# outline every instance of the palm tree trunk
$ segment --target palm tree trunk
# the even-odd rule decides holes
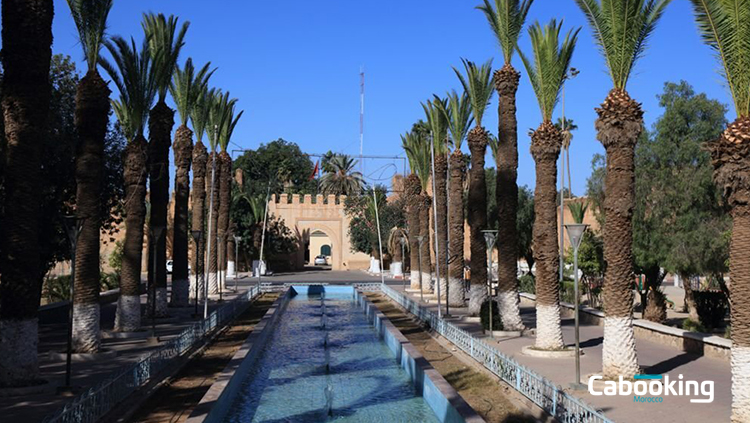
[[[197,141],[193,149],[193,168],[192,201],[192,214],[191,229],[202,231],[202,238],[200,244],[194,248],[196,252],[193,257],[190,293],[191,298],[195,296],[196,288],[195,284],[199,282],[206,282],[201,280],[205,264],[205,248],[206,232],[205,223],[206,173],[208,157],[207,150],[201,141]],[[201,283],[197,288],[198,296],[198,300],[203,298],[204,288]]]
[[[450,247],[449,268],[449,292],[448,301],[451,307],[465,307],[464,276],[464,214],[463,199],[465,170],[466,166],[463,154],[460,150],[456,149],[450,158],[450,201],[451,207],[449,213]]]
[[[519,290],[517,277],[518,239],[516,224],[518,203],[517,171],[518,167],[518,153],[516,105],[516,95],[519,84],[520,73],[507,63],[495,73],[495,83],[499,98],[498,111],[498,149],[496,159],[497,174],[496,189],[498,216],[498,299],[501,319],[506,330],[523,330],[524,326],[520,316],[519,297]]]
[[[236,278],[238,271],[238,259],[236,256],[236,243],[234,237],[236,230],[236,226],[235,222],[231,218],[231,212],[230,210],[229,228],[227,234],[227,273],[228,277]]]
[[[637,140],[642,130],[642,111],[639,104],[630,98],[624,90],[613,89],[597,112],[599,117],[594,124],[598,132],[597,138],[605,147],[607,161],[604,208],[606,219],[603,231],[604,251],[604,259],[607,264],[603,287],[605,312],[603,354],[603,373],[605,378],[616,378],[619,374],[626,378],[632,378],[639,370],[637,360],[633,326],[633,314],[634,294],[632,288],[634,279],[632,245],[632,218],[634,203],[634,153]]]
[[[100,200],[102,186],[101,182],[104,168],[104,141],[107,129],[110,105],[109,100],[110,90],[97,71],[89,71],[79,84],[77,90],[75,120],[79,139],[76,151],[76,213],[78,220],[83,219],[83,223],[76,247],[75,280],[75,295],[73,299],[73,347],[75,351],[83,353],[95,353],[100,349],[100,305],[99,301],[100,283],[100,229],[101,225]]]
[[[218,229],[217,233],[219,237],[218,248],[218,269],[221,274],[220,281],[222,285],[220,289],[225,289],[224,282],[225,284],[227,265],[227,241],[230,213],[231,191],[231,158],[227,152],[224,151],[219,154],[220,169],[219,180],[219,198]]]
[[[748,165],[750,161],[750,150],[748,140],[750,136],[750,117],[745,116],[738,118],[728,126],[717,141],[706,143],[711,154],[714,171],[714,181],[723,191],[731,210],[733,222],[729,258],[731,329],[732,346],[731,355],[732,387],[732,422],[737,423],[750,421],[750,253],[750,207],[748,203],[750,198],[750,181]]]
[[[42,185],[40,151],[45,131],[50,99],[49,71],[51,59],[53,0],[2,0],[2,63],[4,73],[2,83],[2,103],[5,133],[4,181],[5,197],[3,221],[0,225],[0,273],[2,280],[0,286],[0,386],[14,386],[34,381],[38,376],[38,329],[37,312],[39,305],[41,288],[39,230],[41,191]]]
[[[145,202],[147,178],[147,144],[144,136],[140,135],[128,143],[124,153],[124,171],[125,199],[124,208],[126,216],[125,221],[126,229],[123,250],[120,291],[115,319],[115,330],[125,332],[138,331],[141,326],[141,315],[140,292],[141,283],[143,243],[146,212]]]
[[[683,283],[683,288],[685,295],[684,299],[686,311],[689,319],[697,323],[700,321],[699,314],[698,316],[697,306],[690,278],[690,276],[686,275],[680,275],[680,279],[682,279]]]
[[[443,154],[435,154],[435,170],[436,178],[435,182],[437,211],[437,232],[436,236],[438,241],[439,253],[436,257],[436,266],[438,267],[440,276],[440,293],[441,299],[446,300],[448,291],[447,287],[449,278],[448,271],[447,254],[447,237],[448,233],[447,214],[447,181],[448,159],[447,155]]]
[[[419,273],[419,242],[417,238],[420,233],[420,192],[421,190],[420,181],[417,175],[412,173],[406,177],[404,184],[406,197],[408,202],[407,219],[409,238],[410,266],[410,289],[419,289],[421,276]]]
[[[485,159],[486,148],[488,143],[488,135],[485,129],[480,127],[474,127],[469,133],[467,138],[471,156],[471,167],[469,171],[468,216],[468,221],[470,228],[470,280],[471,288],[470,295],[469,312],[474,315],[479,313],[481,305],[487,297],[487,252],[484,237],[481,231],[487,229],[487,206],[486,202]]]
[[[557,161],[562,143],[562,137],[559,131],[551,122],[545,122],[531,135],[531,152],[536,164],[536,186],[534,198],[534,207],[535,217],[533,231],[534,256],[537,267],[536,278],[536,311],[537,333],[535,347],[539,349],[557,350],[564,347],[561,329],[559,283],[558,278],[559,262],[558,255],[556,205]]]
[[[174,111],[163,102],[159,101],[150,112],[149,121],[149,133],[150,137],[149,146],[150,194],[151,207],[149,224],[149,228],[154,234],[155,228],[162,228],[161,236],[156,240],[155,247],[153,242],[149,242],[149,280],[155,287],[155,309],[156,317],[164,317],[168,315],[167,302],[166,244],[167,235],[167,219],[169,200],[169,149],[171,145],[171,131],[174,124]],[[153,309],[149,306],[148,313]]]
[[[424,192],[420,197],[419,221],[420,227],[420,234],[423,238],[422,252],[420,266],[421,264],[421,271],[420,275],[422,284],[422,292],[432,292],[431,286],[432,280],[430,250],[428,243],[430,239],[430,209],[432,204],[431,197]]]
[[[208,228],[206,233],[207,243],[210,247],[210,254],[207,253],[208,281],[209,294],[214,294],[218,293],[218,277],[217,270],[218,262],[217,247],[218,249],[217,235],[219,207],[220,161],[216,152],[209,153],[209,155],[206,166],[206,204],[209,209],[207,213],[211,216],[207,221]],[[213,198],[213,206],[211,210],[211,198]],[[215,169],[214,166],[214,156],[217,156],[215,162]],[[215,181],[212,188],[212,179]]]
[[[171,305],[175,307],[183,307],[188,306],[189,293],[188,252],[189,241],[188,226],[189,176],[193,149],[192,140],[192,132],[186,125],[182,125],[175,131],[174,154],[176,169],[174,193],[175,197],[174,215],[173,222],[174,228],[173,233],[172,254],[173,264]]]

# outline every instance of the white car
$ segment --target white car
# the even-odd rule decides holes
[[[327,260],[326,256],[322,255],[320,255],[315,258],[314,263],[316,265],[327,265]]]

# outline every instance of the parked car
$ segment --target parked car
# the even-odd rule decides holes
[[[167,274],[172,274],[173,268],[173,260],[167,260],[166,262],[166,266]]]
[[[327,265],[327,260],[326,256],[322,255],[320,255],[315,258],[314,263],[316,265]]]

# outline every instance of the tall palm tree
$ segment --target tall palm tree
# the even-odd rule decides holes
[[[563,142],[563,134],[552,122],[552,117],[572,56],[580,29],[568,32],[560,44],[560,33],[563,23],[553,20],[543,28],[538,22],[528,29],[534,58],[528,58],[519,51],[539,104],[543,122],[531,134],[531,152],[536,164],[536,182],[534,210],[536,216],[533,229],[534,256],[537,269],[535,278],[537,299],[536,306],[537,333],[535,346],[539,349],[557,350],[564,347],[561,325],[559,297],[557,239],[557,209],[556,205],[557,177],[557,162]]]
[[[598,132],[597,138],[604,146],[607,157],[607,172],[605,182],[606,197],[603,205],[606,221],[603,229],[604,247],[604,257],[607,264],[604,282],[604,301],[606,313],[604,325],[603,360],[603,372],[605,377],[632,377],[639,371],[632,324],[633,316],[633,293],[632,220],[634,197],[634,153],[636,144],[643,127],[643,112],[639,104],[627,94],[626,86],[637,59],[643,55],[649,37],[670,0],[575,0],[587,18],[605,60],[614,86],[601,106],[596,109],[598,116],[595,126]]]
[[[434,156],[434,199],[433,204],[436,208],[436,233],[433,234],[435,241],[431,244],[436,250],[435,258],[436,262],[436,267],[440,276],[439,284],[441,299],[446,299],[448,278],[448,264],[447,260],[448,244],[447,239],[448,235],[447,214],[447,180],[449,143],[448,132],[448,123],[444,115],[441,111],[447,108],[447,100],[434,95],[434,100],[428,100],[422,104],[430,131]]]
[[[327,161],[326,167],[329,169],[323,176],[320,181],[323,194],[348,195],[353,195],[361,192],[365,184],[363,176],[360,172],[354,170],[358,161],[346,155],[342,154],[336,154]]]
[[[518,168],[518,144],[516,106],[516,95],[519,84],[520,74],[511,63],[527,14],[534,0],[495,0],[495,8],[490,4],[489,0],[484,0],[484,5],[477,7],[483,11],[502,51],[504,65],[494,73],[494,81],[498,96],[498,147],[495,155],[496,169],[496,191],[498,214],[498,239],[503,241],[497,243],[498,255],[498,291],[499,307],[504,327],[508,330],[520,330],[524,328],[520,315],[517,275],[517,253],[518,237],[516,225],[518,202],[517,172]]]
[[[750,158],[750,72],[748,65],[750,58],[750,3],[709,0],[692,0],[696,19],[705,42],[716,52],[733,99],[737,117],[717,139],[707,143],[714,167],[714,181],[723,190],[731,209],[733,224],[730,252],[732,351],[732,422],[750,422],[750,274],[747,270],[750,265],[750,257],[747,246],[750,239],[750,181],[748,177]]]
[[[121,128],[128,141],[124,154],[124,168],[125,200],[124,204],[126,229],[123,250],[120,290],[115,320],[115,330],[126,332],[139,330],[141,323],[140,287],[141,281],[141,268],[144,230],[146,216],[147,144],[144,134],[149,112],[155,96],[154,70],[148,43],[145,41],[139,53],[132,38],[130,43],[118,36],[104,43],[113,58],[113,63],[100,58],[100,62],[120,92],[120,98],[111,102]]]
[[[98,352],[100,343],[100,305],[99,301],[100,283],[100,204],[101,184],[104,167],[104,141],[108,124],[110,105],[109,98],[110,90],[98,71],[99,55],[104,41],[107,19],[114,0],[67,0],[77,29],[87,65],[87,73],[78,83],[76,98],[75,125],[79,138],[76,148],[76,217],[83,222],[76,248],[75,285],[73,304],[73,346],[76,351],[86,353]]]
[[[11,386],[31,382],[38,377],[38,361],[37,356],[38,328],[37,313],[41,292],[39,232],[41,179],[40,149],[45,132],[51,90],[49,76],[51,57],[53,0],[2,1],[2,8],[2,102],[5,135],[4,180],[5,197],[3,221],[0,227],[0,274],[2,278],[0,287],[0,386]]]
[[[200,95],[206,89],[209,79],[213,72],[209,70],[210,62],[196,72],[192,59],[188,58],[183,69],[176,67],[173,80],[170,86],[170,91],[180,117],[180,124],[175,133],[175,140],[173,145],[176,169],[174,194],[175,198],[173,228],[172,256],[173,260],[171,305],[177,307],[187,306],[189,297],[188,250],[189,243],[188,222],[189,176],[193,151],[192,132],[187,125],[189,120],[192,115]]]
[[[214,94],[214,90],[204,86],[198,95],[191,118],[194,133],[196,137],[196,142],[192,150],[193,177],[192,192],[191,197],[192,201],[191,230],[196,231],[202,231],[201,244],[196,246],[192,267],[193,274],[191,276],[190,296],[195,296],[196,292],[199,299],[203,299],[204,287],[199,285],[196,290],[195,284],[202,279],[198,276],[203,274],[205,263],[205,243],[207,238],[206,227],[206,179],[208,160],[208,152],[202,141],[208,124]]]
[[[149,242],[149,276],[150,286],[155,286],[155,290],[150,295],[154,295],[155,311],[157,317],[167,316],[166,232],[169,197],[169,149],[171,145],[171,133],[174,122],[174,111],[166,105],[166,99],[183,45],[186,32],[189,26],[187,21],[178,28],[178,17],[172,16],[166,17],[162,14],[149,13],[143,16],[142,26],[149,43],[155,74],[155,83],[158,95],[157,102],[150,112],[149,121],[149,149],[148,153],[150,177],[149,195],[151,206],[151,214],[149,222],[149,229],[153,235],[161,227],[162,233],[155,242]]]
[[[468,133],[467,140],[471,155],[471,166],[469,172],[468,213],[467,219],[470,227],[470,276],[471,286],[469,308],[469,313],[478,314],[482,303],[487,297],[487,254],[485,241],[482,231],[487,229],[487,216],[485,167],[485,155],[490,136],[489,132],[482,126],[482,119],[493,93],[493,84],[491,64],[490,60],[478,67],[475,63],[462,59],[466,75],[462,74],[458,69],[453,68],[469,98],[473,118],[475,125]]]
[[[410,228],[410,241],[412,250],[418,252],[414,263],[418,263],[417,267],[421,268],[419,280],[411,283],[415,290],[421,288],[423,292],[431,292],[431,261],[429,251],[430,217],[431,197],[427,194],[430,178],[431,164],[430,160],[431,152],[428,137],[424,122],[419,121],[412,129],[408,136],[403,140],[406,153],[409,160],[411,172],[409,184],[409,193],[418,193],[411,197],[410,212],[412,216],[412,220],[416,219],[418,226],[418,230],[414,236]],[[421,261],[419,257],[420,246],[417,237],[422,237]],[[413,186],[414,181],[418,182],[418,187]]]
[[[454,90],[447,95],[447,108],[442,106],[441,110],[448,124],[453,152],[450,157],[449,176],[449,191],[448,200],[450,205],[448,219],[450,246],[448,260],[449,267],[448,272],[449,279],[448,302],[450,306],[461,307],[465,306],[464,277],[464,203],[463,198],[466,167],[466,161],[461,148],[471,126],[471,108],[468,94],[465,91],[460,95]]]
[[[228,243],[231,206],[232,180],[232,161],[230,156],[227,151],[228,146],[235,128],[244,111],[240,111],[236,116],[234,110],[235,104],[233,101],[228,107],[227,114],[227,118],[220,130],[219,137],[219,144],[221,148],[221,152],[219,156],[220,169],[219,176],[219,206],[218,229],[217,234],[219,238],[218,247],[219,270],[223,273],[221,280],[222,284],[225,282],[227,266],[227,247]],[[223,284],[219,289],[224,289]]]
[[[420,265],[419,258],[419,244],[418,237],[420,234],[421,182],[417,170],[420,163],[427,162],[426,158],[422,159],[417,155],[422,151],[419,147],[418,133],[411,131],[401,136],[402,146],[406,153],[409,161],[410,169],[410,174],[405,178],[404,185],[404,194],[407,201],[407,217],[408,235],[411,267],[410,272],[410,289],[420,289],[421,274],[419,272]]]

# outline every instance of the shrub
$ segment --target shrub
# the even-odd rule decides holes
[[[497,302],[493,300],[492,303],[492,312],[493,318],[492,322],[493,326],[493,331],[498,330],[503,330],[503,326],[502,321],[499,314],[499,307]],[[480,314],[480,318],[483,329],[489,330],[489,309],[490,301],[488,300],[481,305]]]
[[[115,273],[119,274],[122,268],[123,246],[123,242],[119,240],[115,242],[115,246],[112,252],[109,257],[108,262],[109,266],[113,269]]]
[[[694,292],[694,297],[701,325],[710,330],[722,326],[729,307],[726,295],[721,291],[701,291],[699,292]]]
[[[120,286],[120,273],[105,273],[101,272],[100,275],[100,290],[105,291],[117,288]]]
[[[687,331],[696,332],[701,332],[703,333],[708,332],[704,326],[699,323],[694,321],[690,319],[684,319],[682,325],[682,329]]]
[[[43,295],[46,299],[48,304],[60,301],[69,300],[70,298],[70,284],[71,280],[70,275],[62,275],[64,276],[50,277],[46,277],[43,286]]]
[[[535,278],[531,273],[527,273],[518,279],[520,292],[535,294]]]
[[[570,303],[572,304],[575,303],[574,281],[565,280],[560,283],[560,301]]]

